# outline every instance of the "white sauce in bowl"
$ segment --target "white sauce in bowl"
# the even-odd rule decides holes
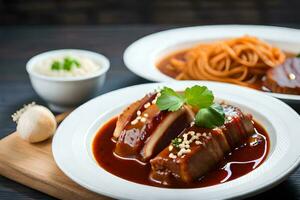
[[[47,58],[41,60],[41,61],[37,62],[33,68],[33,70],[39,74],[50,77],[78,77],[90,75],[100,70],[101,69],[101,65],[93,60],[89,58],[78,53],[62,53],[62,54],[50,56]],[[53,63],[57,61],[60,63],[63,63],[65,58],[68,58],[76,60],[80,65],[78,67],[74,65],[68,70],[61,69],[57,70],[53,70],[52,67]]]

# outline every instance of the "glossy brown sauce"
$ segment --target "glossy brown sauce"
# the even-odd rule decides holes
[[[230,181],[246,174],[252,171],[261,165],[266,158],[268,153],[270,144],[268,135],[264,128],[256,122],[253,122],[255,127],[256,133],[254,136],[241,146],[232,151],[218,166],[217,168],[192,183],[186,184],[174,183],[170,188],[196,188],[214,185]],[[126,160],[114,155],[115,141],[113,141],[112,137],[116,124],[117,118],[114,118],[109,121],[99,130],[94,139],[92,147],[93,153],[96,160],[100,166],[110,173],[127,180],[138,183],[148,185],[160,187],[166,187],[152,181],[149,178],[151,167],[149,163],[143,164],[134,160]],[[260,138],[259,143],[254,137]]]
[[[180,72],[174,70],[170,67],[171,63],[172,62],[170,62],[172,58],[175,58],[179,60],[185,61],[185,59],[184,57],[186,53],[189,50],[180,50],[182,51],[178,51],[167,56],[158,62],[157,62],[156,66],[162,73],[175,79],[179,74]],[[251,87],[251,88],[264,91],[266,90],[263,86],[263,81],[261,80],[257,80],[249,86]],[[287,58],[291,58],[296,56],[295,54],[287,52],[284,52]]]

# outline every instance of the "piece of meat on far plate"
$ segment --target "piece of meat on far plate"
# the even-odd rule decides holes
[[[134,158],[140,161],[145,162],[156,155],[168,145],[172,139],[176,137],[183,130],[190,125],[194,117],[194,113],[189,108],[185,106],[175,112],[161,111],[155,103],[158,93],[156,93],[147,95],[142,99],[132,104],[122,112],[118,119],[114,133],[114,137],[116,141],[116,145],[114,153],[120,157],[130,159]]]
[[[226,119],[224,125],[213,129],[201,128],[194,125],[186,129],[167,147],[154,158],[150,161],[152,169],[150,176],[151,180],[164,185],[169,185],[175,180],[185,182],[191,182],[201,177],[211,170],[232,150],[245,142],[245,140],[255,132],[251,115],[243,114],[239,108],[233,106],[222,104]]]
[[[264,78],[263,85],[268,89],[273,92],[278,93],[282,93],[300,95],[300,58],[294,57],[296,58],[291,58],[287,59],[284,63],[274,68],[268,70],[265,77]]]

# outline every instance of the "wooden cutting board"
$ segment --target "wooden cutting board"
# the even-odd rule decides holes
[[[57,166],[53,158],[51,144],[52,138],[40,143],[31,144],[21,139],[16,132],[15,132],[0,140],[0,174],[8,178],[32,188],[40,191],[57,198],[62,199],[98,199],[102,200],[110,198],[96,194],[80,186],[67,177]],[[56,117],[57,122],[60,122],[67,115],[65,114]]]

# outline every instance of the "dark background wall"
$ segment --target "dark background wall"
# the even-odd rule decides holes
[[[300,24],[300,0],[0,0],[0,25],[74,25],[107,24],[139,24],[143,23],[148,24],[216,24],[229,23],[252,24]]]

